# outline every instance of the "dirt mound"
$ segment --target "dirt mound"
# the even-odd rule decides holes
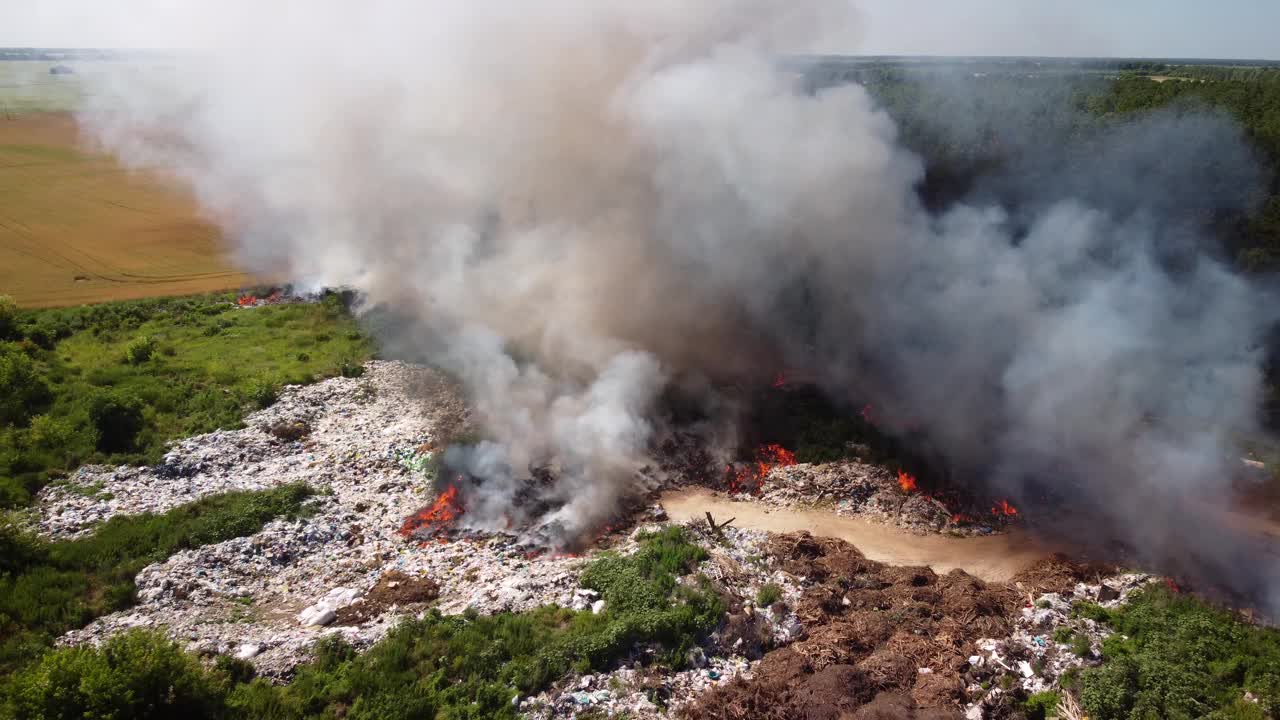
[[[272,436],[284,442],[294,442],[302,440],[311,434],[312,429],[308,423],[302,420],[281,420],[270,425],[266,430]]]
[[[687,718],[722,720],[756,718],[960,718],[965,684],[962,679],[979,638],[1010,633],[1013,616],[1023,603],[1023,593],[1003,584],[989,584],[958,569],[941,576],[926,567],[890,567],[868,559],[846,541],[799,532],[775,537],[765,548],[771,562],[808,585],[794,608],[808,634],[793,645],[767,653],[748,681],[741,678],[712,691],[683,713]]]
[[[851,716],[851,720],[953,720],[963,717],[956,711],[939,708],[919,708],[909,696],[893,693],[881,693]]]
[[[1063,593],[1068,592],[1081,582],[1096,582],[1098,578],[1116,573],[1119,569],[1113,565],[1097,563],[1078,563],[1061,554],[1056,554],[1014,575],[1010,580],[1010,584],[1020,586],[1028,592],[1043,593]]]
[[[365,596],[354,603],[338,610],[335,625],[357,625],[380,616],[394,607],[402,608],[433,602],[439,595],[439,587],[432,579],[424,577],[413,578],[395,569],[382,575],[378,582]]]

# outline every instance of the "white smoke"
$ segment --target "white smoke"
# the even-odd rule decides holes
[[[639,4],[594,0],[372,0],[269,3],[245,13],[211,1],[192,11],[215,28],[236,27],[239,33],[165,69],[118,76],[83,117],[94,138],[136,166],[173,168],[236,244],[245,265],[319,284],[352,286],[416,319],[402,334],[463,380],[492,441],[473,449],[467,467],[492,481],[475,514],[497,520],[529,465],[556,465],[563,508],[553,519],[573,534],[602,521],[633,488],[653,433],[652,406],[668,377],[686,373],[732,378],[798,364],[819,374],[828,390],[848,398],[870,398],[888,421],[913,419],[957,466],[1017,491],[1027,477],[1061,477],[1090,499],[1115,498],[1126,511],[1148,493],[1225,488],[1227,433],[1253,427],[1261,331],[1271,319],[1253,288],[1205,255],[1166,263],[1168,229],[1153,217],[1166,190],[1120,151],[1073,183],[1034,183],[1018,218],[992,199],[927,213],[915,197],[923,164],[900,146],[894,122],[856,85],[807,94],[777,63],[779,53],[857,50],[858,14],[839,0],[653,0]],[[1218,148],[1244,148],[1237,130],[1216,120],[1195,130]],[[1174,130],[1155,124],[1142,136],[1179,169]],[[1189,182],[1191,166],[1157,177]],[[1105,201],[1108,193],[1134,199],[1126,209]]]

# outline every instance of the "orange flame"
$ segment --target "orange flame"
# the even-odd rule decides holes
[[[914,476],[899,469],[898,474],[898,484],[904,493],[910,493],[917,490],[917,481]]]
[[[777,373],[772,383],[772,388],[784,388],[787,384],[787,380],[785,374],[781,373]]]
[[[774,467],[783,467],[795,465],[796,461],[794,453],[777,444],[768,444],[756,449],[754,462],[742,468],[736,468],[732,465],[726,465],[726,471],[729,477],[730,492],[738,492],[757,491],[761,488],[764,479]]]
[[[257,300],[253,295],[249,295],[248,294],[238,298],[237,303],[240,307],[249,306],[255,304]]]
[[[453,485],[449,485],[436,499],[432,505],[405,519],[398,533],[403,536],[408,536],[424,528],[438,528],[446,526],[455,520],[464,511],[457,497],[458,489]]]
[[[1001,515],[1010,517],[1018,515],[1018,510],[1006,500],[1001,499],[997,501],[991,512],[994,515]]]

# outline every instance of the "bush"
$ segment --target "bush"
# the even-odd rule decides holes
[[[38,664],[19,674],[13,679],[13,704],[18,717],[40,720],[95,718],[216,718],[222,714],[226,688],[193,657],[159,634],[134,630],[109,639],[101,648],[87,647],[64,648],[46,654]]]
[[[137,439],[145,424],[142,402],[135,396],[119,393],[104,393],[96,396],[91,400],[89,408],[89,418],[97,434],[96,447],[101,453],[119,453],[132,452],[137,449]]]
[[[24,353],[14,343],[0,343],[0,425],[22,425],[48,403],[51,398],[50,388],[38,375],[34,364],[29,356]]]
[[[1273,716],[1280,708],[1280,634],[1275,629],[1254,627],[1195,598],[1175,594],[1158,583],[1132,596],[1129,604],[1111,613],[1109,621],[1116,632],[1103,643],[1104,666],[1085,671],[1081,699],[1090,716],[1103,720],[1112,718],[1251,717],[1237,703],[1247,691],[1256,695],[1262,715]]]
[[[275,403],[278,398],[278,388],[274,383],[261,379],[254,382],[249,391],[249,398],[253,405],[259,409],[264,409]]]
[[[141,364],[150,360],[156,350],[156,342],[150,337],[146,336],[142,336],[130,342],[126,349],[126,359],[128,363],[136,365]]]
[[[761,587],[757,594],[756,603],[758,607],[770,607],[782,598],[782,588],[776,584],[770,583]]]
[[[1071,649],[1073,653],[1082,658],[1090,656],[1092,651],[1091,642],[1088,636],[1082,632],[1074,636],[1071,641]]]
[[[30,444],[39,449],[51,453],[70,456],[75,446],[77,432],[74,426],[67,419],[46,415],[38,415],[32,419],[28,432],[28,440]]]
[[[0,295],[0,341],[17,339],[17,308],[16,303],[10,296],[4,295]]]
[[[1097,603],[1085,601],[1075,604],[1072,608],[1072,617],[1091,619],[1098,622],[1108,622],[1111,618],[1111,612]]]
[[[1049,715],[1055,713],[1059,702],[1059,697],[1057,693],[1052,691],[1046,691],[1031,695],[1024,703],[1024,707],[1028,720],[1044,720]]]

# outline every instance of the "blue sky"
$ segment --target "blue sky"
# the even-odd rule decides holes
[[[875,54],[972,54],[1195,57],[1280,59],[1280,0],[1025,0],[861,0],[857,3],[866,15],[867,28],[863,52]]]
[[[988,0],[853,0],[865,17],[862,43],[848,52],[875,54],[1048,55],[1204,57],[1280,59],[1280,0]],[[185,8],[208,3],[201,0],[0,0],[0,46],[168,47],[198,45],[201,38],[182,36],[193,24],[184,20]],[[598,0],[632,2],[645,0]]]

